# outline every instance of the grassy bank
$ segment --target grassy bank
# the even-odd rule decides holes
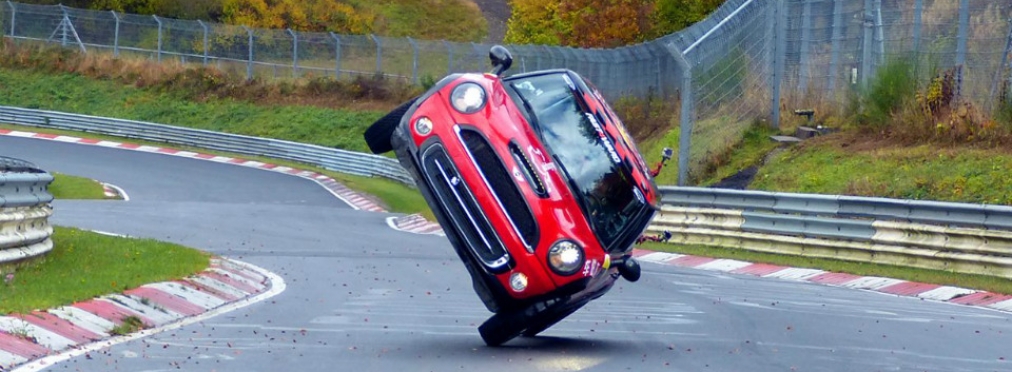
[[[106,294],[125,290],[149,283],[177,279],[202,271],[210,264],[208,254],[178,245],[146,239],[118,238],[70,228],[56,227],[53,238],[54,248],[45,258],[21,267],[13,274],[5,274],[0,289],[0,314],[21,313],[60,306]]]

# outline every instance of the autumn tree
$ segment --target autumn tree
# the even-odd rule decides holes
[[[657,37],[672,33],[690,26],[704,19],[724,2],[724,0],[656,0],[655,9],[652,18],[654,27],[652,36]]]
[[[651,27],[650,18],[654,0],[563,0],[559,8],[559,13],[564,23],[569,25],[569,33],[560,35],[560,41],[565,45],[579,47],[615,47],[632,43],[642,41]]]
[[[299,31],[330,31],[342,33],[367,33],[371,31],[374,16],[362,12],[350,5],[336,0],[224,0],[222,20],[227,23],[244,25],[252,27],[278,29],[290,28]]]
[[[512,7],[511,16],[507,22],[507,29],[504,42],[516,44],[530,44],[559,45],[562,37],[569,35],[570,31],[559,15],[560,0],[509,0]]]

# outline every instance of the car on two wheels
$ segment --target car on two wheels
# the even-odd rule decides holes
[[[609,291],[619,277],[636,282],[641,270],[632,256],[632,247],[658,210],[659,195],[647,166],[618,117],[590,82],[570,70],[550,70],[503,76],[513,62],[508,50],[498,45],[490,51],[493,73],[449,74],[421,96],[403,104],[373,124],[364,135],[373,153],[395,152],[400,164],[409,171],[470,275],[475,292],[493,315],[478,328],[486,344],[495,346],[521,335],[534,336]]]

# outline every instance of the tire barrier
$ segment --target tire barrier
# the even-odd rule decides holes
[[[663,209],[648,229],[649,233],[671,232],[668,243],[718,246],[764,252],[923,268],[1012,278],[1012,207],[843,196],[779,193],[685,187],[662,187]]]
[[[53,210],[50,204],[54,197],[47,190],[53,179],[52,175],[25,161],[0,156],[0,265],[15,263],[43,255],[53,248],[51,237],[53,229],[48,220]]]

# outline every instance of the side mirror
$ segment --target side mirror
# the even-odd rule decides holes
[[[662,152],[662,157],[664,161],[666,161],[672,158],[673,154],[673,150],[670,148],[664,148]]]
[[[489,55],[490,61],[493,67],[492,74],[500,76],[508,69],[511,67],[513,60],[511,53],[504,47],[500,45],[495,45],[490,50]]]

